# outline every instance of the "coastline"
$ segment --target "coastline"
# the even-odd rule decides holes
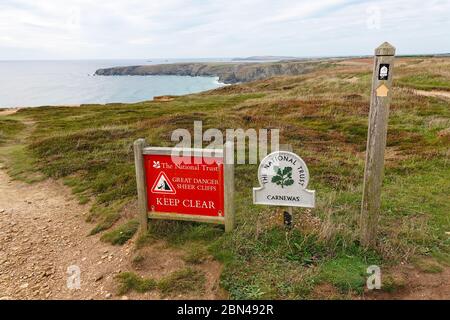
[[[16,108],[1,108],[0,111],[0,116],[5,116],[10,115],[15,113],[24,107],[18,107]]]
[[[54,107],[79,107],[83,105],[81,104],[68,104],[66,105],[62,104],[60,105],[51,105],[31,106],[25,106],[5,107],[0,107],[0,116],[3,115],[7,115],[15,113],[20,110],[23,109],[31,108]]]

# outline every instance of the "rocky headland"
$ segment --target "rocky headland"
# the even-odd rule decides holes
[[[237,63],[233,62],[221,63],[180,63],[116,67],[100,69],[95,72],[96,75],[107,76],[140,75],[138,76],[157,75],[199,76],[205,76],[218,77],[220,82],[228,84],[247,82],[282,75],[299,75],[308,73],[318,68],[329,64],[330,60],[301,60],[299,61],[284,61],[265,63]]]

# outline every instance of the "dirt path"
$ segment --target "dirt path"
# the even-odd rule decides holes
[[[413,90],[413,91],[415,94],[429,97],[436,97],[441,98],[450,99],[450,92],[434,90],[429,91],[421,90]]]
[[[83,221],[83,217],[88,211],[88,207],[78,205],[64,186],[50,180],[31,185],[11,180],[4,170],[0,170],[0,295],[1,299],[68,299],[79,298],[84,299],[109,297],[114,288],[113,274],[125,269],[130,251],[130,245],[115,247],[100,242],[97,237],[86,237],[92,226]],[[79,266],[81,273],[81,290],[71,290],[67,288],[67,268],[72,265]]]
[[[402,265],[394,268],[389,274],[394,277],[404,285],[393,292],[385,292],[374,290],[366,295],[366,299],[410,300],[450,300],[450,267],[443,267],[443,272],[433,273],[428,273],[418,270],[414,265]]]

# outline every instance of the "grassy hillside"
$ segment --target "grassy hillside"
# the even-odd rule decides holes
[[[87,220],[94,223],[92,233],[102,232],[102,239],[120,244],[134,233],[136,224],[122,215],[123,207],[133,207],[136,191],[134,174],[132,141],[143,136],[154,146],[171,146],[170,134],[176,128],[193,129],[193,120],[202,120],[204,128],[280,128],[281,143],[290,143],[308,165],[311,177],[310,188],[317,191],[317,209],[294,209],[295,227],[287,233],[282,225],[282,214],[274,207],[252,205],[252,187],[257,186],[257,165],[236,165],[236,199],[237,227],[234,233],[225,234],[220,226],[184,222],[152,221],[149,236],[137,242],[143,244],[149,239],[165,239],[170,245],[182,248],[196,261],[203,255],[211,254],[224,264],[220,285],[229,292],[231,298],[262,298],[293,299],[317,297],[321,284],[331,285],[335,290],[330,299],[363,293],[367,266],[376,264],[387,270],[401,262],[410,261],[426,271],[438,271],[449,264],[450,203],[447,198],[450,187],[449,153],[450,139],[450,103],[445,98],[421,96],[414,89],[437,89],[450,90],[450,58],[403,58],[397,60],[387,142],[386,164],[378,245],[374,250],[364,250],[358,243],[358,223],[366,142],[372,60],[364,59],[335,63],[303,76],[273,78],[245,84],[228,86],[208,92],[178,97],[172,102],[144,102],[133,104],[85,105],[79,108],[63,107],[25,108],[7,119],[0,118],[3,136],[18,134],[23,128],[20,119],[34,120],[34,130],[19,153],[8,155],[5,160],[12,175],[18,162],[13,159],[27,159],[26,167],[19,172],[39,170],[47,176],[62,179],[71,186],[81,202],[92,200],[92,210]],[[399,284],[393,281],[384,289],[389,290]]]

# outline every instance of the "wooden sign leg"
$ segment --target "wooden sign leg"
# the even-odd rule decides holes
[[[292,228],[293,218],[293,214],[292,216],[293,211],[293,207],[287,207],[283,212],[284,218],[283,216],[284,222],[284,226],[287,228],[285,229],[290,229]]]
[[[225,232],[230,232],[234,229],[235,221],[234,195],[234,163],[233,144],[230,142],[226,142],[223,149],[224,173],[224,190],[225,228]]]
[[[283,211],[283,216],[284,226],[288,229],[290,229],[292,227],[293,221],[293,207],[288,207],[284,210]],[[280,145],[280,151],[286,151],[293,152],[293,148],[291,144],[282,144],[284,145]]]
[[[148,225],[148,218],[147,214],[148,210],[147,205],[147,193],[145,172],[143,154],[143,150],[146,145],[145,139],[139,139],[134,142],[134,152],[135,164],[136,176],[138,199],[138,219],[140,223],[139,233],[144,235],[147,231]]]

